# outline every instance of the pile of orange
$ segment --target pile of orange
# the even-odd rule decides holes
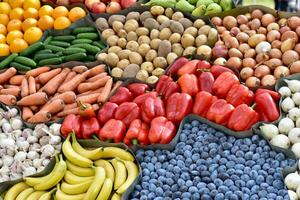
[[[5,0],[2,2],[0,2],[0,57],[9,55],[11,53],[18,53],[22,51],[35,42],[40,40],[45,30],[54,28],[55,29],[64,29],[71,25],[75,21],[86,16],[85,12],[82,8],[78,7],[74,7],[69,11],[65,6],[60,6],[53,8],[48,5],[41,6],[40,0]]]

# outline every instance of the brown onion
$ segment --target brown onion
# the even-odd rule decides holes
[[[269,68],[273,70],[274,69],[279,66],[283,64],[281,60],[277,58],[273,58],[264,62],[263,63],[263,64],[268,66]]]
[[[228,50],[225,45],[215,45],[212,50],[212,54],[213,58],[224,57],[222,58],[227,58],[228,56]]]
[[[252,68],[256,66],[256,61],[252,58],[244,58],[242,62],[243,67],[247,67]]]
[[[249,21],[252,17],[250,13],[246,13],[245,16],[246,16]]]
[[[282,53],[279,49],[274,48],[272,49],[271,49],[269,53],[270,57],[270,58],[274,58],[281,59]]]
[[[260,26],[261,28],[261,23],[259,19],[253,19],[250,23],[250,28],[253,30],[257,30]]]
[[[300,35],[300,26],[298,26],[295,31],[296,32],[299,37]]]
[[[247,42],[249,38],[248,34],[244,33],[245,32],[241,32],[237,34],[236,38],[237,38],[239,42]]]
[[[275,40],[279,40],[281,36],[280,32],[276,30],[270,30],[272,31],[268,32],[267,37],[267,41],[269,42],[273,42]]]
[[[279,79],[287,76],[290,75],[290,71],[288,67],[284,66],[278,66],[274,71],[274,75],[276,79]]]
[[[232,36],[236,36],[237,34],[241,32],[239,28],[238,27],[234,27],[232,28],[231,28],[230,32]]]
[[[237,22],[240,24],[244,24],[248,23],[248,18],[244,15],[238,15],[237,18]]]
[[[248,49],[252,48],[246,43],[242,43],[244,44],[242,44],[237,48],[244,54]]]
[[[224,17],[223,21],[223,25],[229,30],[232,28],[237,26],[237,22],[236,18],[235,18],[232,16],[227,16],[225,17]]]
[[[219,34],[221,34],[225,31],[228,30],[223,26],[217,26],[217,30]]]
[[[269,56],[267,54],[261,53],[259,54],[257,54],[256,59],[257,64],[258,63],[263,62],[269,59]]]
[[[259,79],[256,77],[252,76],[252,77],[247,78],[246,82],[245,82],[247,87],[250,88],[256,88],[260,86],[260,79]]]
[[[293,39],[295,42],[296,44],[298,41],[298,37],[297,33],[296,33],[293,31],[287,31],[283,33],[281,37],[281,41],[284,41],[288,39],[289,38]]]
[[[246,24],[242,24],[241,26],[240,24],[240,30],[244,32],[248,30],[250,30],[250,29]]]
[[[231,37],[226,40],[225,41],[225,46],[228,48],[238,48],[239,47],[239,43],[237,39],[235,37]]]
[[[299,60],[299,55],[296,51],[292,50],[287,50],[289,51],[284,52],[282,56],[282,60],[284,64],[288,66],[292,63],[298,60]]]
[[[262,25],[265,26],[266,26],[274,22],[275,22],[275,17],[271,14],[264,14],[261,19]]]
[[[228,53],[229,57],[237,57],[242,59],[243,58],[243,54],[237,49],[236,48],[233,48],[229,49]]]
[[[242,67],[242,60],[240,58],[236,57],[233,57],[229,58],[226,64],[228,66],[234,68],[238,70]]]
[[[282,34],[287,31],[288,31],[292,30],[287,26],[284,26],[280,28],[279,31],[281,34]]]
[[[300,56],[300,43],[296,44],[296,46],[294,48],[294,49]]]
[[[260,27],[257,31],[257,33],[261,34],[265,34],[266,36],[267,32],[267,29],[263,27]]]
[[[225,58],[220,58],[222,57],[218,58],[214,61],[214,64],[219,65],[225,66],[227,61]]]
[[[290,17],[287,21],[288,26],[293,29],[295,30],[296,28],[300,26],[300,17],[296,16],[291,16],[293,17]]]
[[[283,18],[279,20],[278,23],[281,27],[284,26],[288,25],[287,24],[287,19]]]
[[[222,24],[222,19],[219,17],[213,17],[212,19],[211,17],[211,22],[216,26],[221,26]]]
[[[253,76],[254,70],[252,68],[248,67],[244,67],[242,70],[241,68],[240,75],[243,80],[245,80],[250,77]]]
[[[281,45],[281,49],[282,53],[287,52],[285,51],[290,50],[294,49],[295,45],[295,43],[293,39],[289,38],[287,40],[283,41]]]
[[[280,27],[277,23],[273,22],[274,23],[270,23],[267,27],[268,32],[269,31],[274,30],[279,30],[280,28]]]
[[[274,48],[280,49],[281,45],[281,41],[277,40],[276,40],[272,42],[271,47]]]
[[[300,72],[300,61],[294,61],[296,62],[292,63],[289,69],[290,69],[290,72],[291,74],[298,73]]]
[[[225,38],[226,37],[230,36],[231,38],[231,35],[229,31],[227,30],[225,31],[221,34],[221,35],[224,40]]]
[[[270,74],[271,71],[269,67],[265,65],[259,65],[259,66],[255,68],[254,72],[254,76],[259,77],[257,78],[262,78],[264,76],[268,74]]]
[[[253,10],[251,14],[252,18],[256,18],[261,19],[263,15],[263,12],[261,10],[257,9]]]
[[[223,41],[222,40],[218,40],[215,44],[215,46],[220,45],[225,45]]]
[[[268,87],[274,86],[276,82],[276,78],[272,75],[268,74],[269,75],[264,76],[261,81],[262,86],[270,86]]]
[[[253,35],[249,38],[248,43],[251,47],[254,47],[259,43],[266,40],[266,36],[262,34],[255,34]]]
[[[256,31],[254,30],[248,30],[244,32],[247,33],[251,38],[251,36],[256,34]]]
[[[256,55],[256,51],[253,49],[249,49],[244,53],[244,57],[247,58],[254,58]]]

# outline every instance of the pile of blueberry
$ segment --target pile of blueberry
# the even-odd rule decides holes
[[[137,153],[137,158],[140,162],[142,169],[142,179],[131,195],[131,199],[138,200],[148,200],[152,199],[157,200],[224,200],[224,199],[235,200],[243,199],[248,200],[282,200],[289,199],[287,191],[284,185],[281,170],[286,167],[295,164],[296,160],[288,159],[283,154],[273,151],[265,140],[255,135],[250,138],[238,139],[224,134],[196,120],[185,124],[180,136],[179,142],[174,151],[160,150],[139,150]]]

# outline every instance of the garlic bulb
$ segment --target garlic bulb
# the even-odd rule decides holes
[[[298,173],[296,172],[292,173],[291,173],[286,176],[284,180],[285,185],[286,185],[289,190],[294,190],[294,191],[299,187],[300,183],[300,177]]]

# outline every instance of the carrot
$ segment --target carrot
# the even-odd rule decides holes
[[[94,90],[98,88],[103,87],[110,78],[110,76],[106,76],[104,77],[99,79],[99,80],[89,83],[81,83],[78,87],[78,89],[77,87],[79,93],[82,93],[90,90]]]
[[[5,88],[1,85],[0,86],[0,90],[3,89]]]
[[[77,96],[77,97],[84,96],[88,94],[101,93],[103,91],[104,87],[100,87],[102,88],[99,88],[95,90],[85,92],[78,95]]]
[[[43,85],[45,84],[61,72],[63,70],[60,68],[56,68],[58,69],[54,69],[50,71],[40,74],[37,78],[39,82]]]
[[[39,109],[39,107],[37,106],[30,106],[30,108],[33,112],[37,112]]]
[[[43,92],[37,92],[37,93],[29,95],[29,96],[24,97],[16,103],[18,104],[16,105],[23,106],[33,106],[42,105],[46,103],[47,103],[48,99],[47,94]]]
[[[14,85],[21,85],[24,78],[24,75],[16,75],[12,77],[9,79],[9,84]]]
[[[101,93],[93,93],[95,94],[90,94],[83,96],[77,98],[76,100],[77,102],[82,101],[80,102],[88,103],[92,104],[97,102],[97,99]]]
[[[77,88],[80,83],[84,82],[86,78],[89,73],[89,71],[84,72],[83,74],[79,74],[74,77],[74,78],[60,86],[58,90],[59,93],[62,93],[68,91],[73,91]]]
[[[29,94],[33,94],[36,93],[36,85],[35,80],[31,75],[28,79],[29,93]]]
[[[4,72],[0,74],[0,84],[1,84],[5,83],[17,73],[17,70],[14,68],[12,67],[8,69]]]
[[[5,84],[4,87],[5,88],[7,89],[12,88],[19,88],[19,86],[13,85],[9,85]]]
[[[72,71],[70,72],[69,72],[63,83],[63,84],[67,82],[73,78],[77,75],[77,73],[73,71]]]
[[[108,73],[105,72],[101,73],[88,79],[87,82],[93,82],[100,79],[101,78],[105,77],[107,74]]]
[[[76,66],[72,68],[72,71],[76,72],[80,74],[88,70],[89,69],[85,66],[81,65],[80,66]]]
[[[114,85],[109,95],[109,96],[113,95],[116,90],[120,87],[123,82],[121,81],[117,81]]]
[[[24,97],[29,95],[29,87],[28,82],[26,78],[24,78],[21,85],[21,97]]]
[[[63,117],[70,114],[75,114],[75,115],[79,113],[79,109],[77,107],[75,108],[74,108],[66,110],[63,111],[58,113],[57,116],[59,117]]]
[[[18,97],[20,94],[20,90],[21,92],[20,88],[10,88],[8,89],[2,89],[0,90],[0,94],[12,95],[16,97]]]
[[[44,90],[47,94],[52,95],[57,91],[59,87],[62,83],[66,77],[67,75],[70,71],[70,69],[68,68],[64,68],[61,72],[61,73],[56,76],[49,81],[42,89],[43,92]]]
[[[108,98],[111,91],[113,82],[112,78],[110,78],[106,83],[103,90],[102,91],[97,100],[98,103],[104,103]]]
[[[59,94],[52,98],[51,101],[58,99],[62,99],[63,100],[65,104],[75,103],[76,101],[76,94],[72,91],[67,91],[69,92],[65,92],[61,94]]]
[[[22,119],[26,121],[33,116],[33,113],[29,107],[23,107],[22,110]]]
[[[36,114],[29,118],[27,122],[32,123],[42,123],[50,121],[51,117],[51,114],[49,112],[43,111],[41,111],[37,113]]]
[[[26,76],[31,76],[35,78],[36,77],[43,73],[48,72],[51,68],[47,66],[43,66],[45,67],[41,67],[34,69],[30,70],[26,72]]]
[[[16,97],[12,95],[8,94],[1,94],[0,97],[0,102],[1,102],[7,105],[12,106],[10,105],[15,105],[17,101]]]
[[[78,107],[77,103],[71,103],[73,104],[68,104],[64,106],[64,110],[72,109],[73,108],[77,108]]]
[[[49,114],[54,114],[61,111],[62,109],[63,111],[64,105],[65,105],[63,100],[61,99],[57,99],[44,105],[39,112],[44,111],[51,113]]]
[[[88,77],[92,77],[97,75],[103,72],[105,72],[105,65],[101,64],[102,65],[98,65],[94,67],[89,70],[88,69],[89,73]]]
[[[36,84],[36,88],[37,92],[41,87],[41,84],[37,83]]]

